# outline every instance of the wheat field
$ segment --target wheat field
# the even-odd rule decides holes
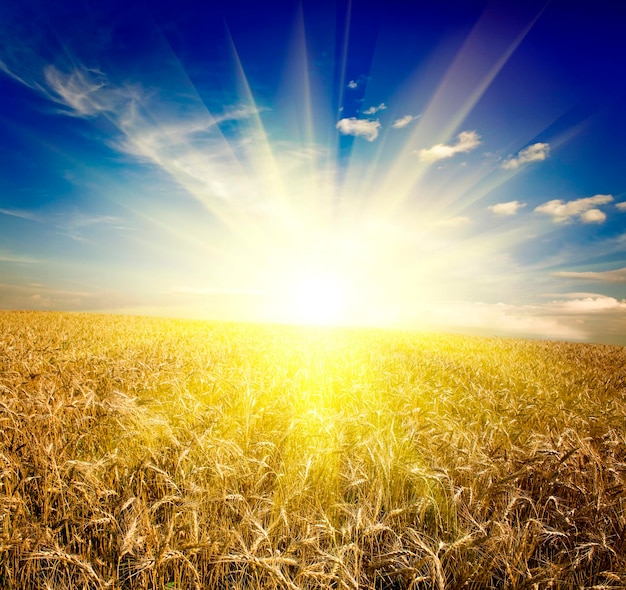
[[[626,588],[626,348],[608,346],[373,330],[231,324],[83,314],[0,311],[0,588],[228,589]]]

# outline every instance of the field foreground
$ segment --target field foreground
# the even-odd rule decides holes
[[[78,314],[0,312],[0,588],[314,589],[495,588],[626,588],[626,348],[604,346],[362,330],[257,326]]]

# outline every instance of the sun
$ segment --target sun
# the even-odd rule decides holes
[[[340,324],[344,320],[347,307],[347,290],[342,280],[329,274],[311,273],[302,273],[293,284],[291,296],[292,314],[292,320],[296,323],[319,325],[325,325]]]

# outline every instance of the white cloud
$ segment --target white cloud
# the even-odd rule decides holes
[[[421,160],[428,162],[434,162],[443,159],[449,158],[459,153],[466,153],[476,148],[480,143],[480,136],[474,131],[463,131],[457,137],[457,142],[452,145],[439,144],[427,149],[421,149],[418,153]]]
[[[564,278],[572,278],[576,279],[597,281],[611,283],[626,283],[626,267],[623,268],[606,271],[595,272],[591,271],[578,272],[572,271],[561,271],[553,273],[553,276]]]
[[[446,219],[436,222],[432,224],[433,227],[442,228],[457,228],[466,225],[471,221],[469,217],[463,216],[457,216],[455,217]]]
[[[336,125],[336,128],[344,135],[351,135],[357,137],[362,137],[372,143],[378,136],[381,125],[378,120],[373,121],[361,119],[357,119],[354,117],[341,119]]]
[[[418,116],[407,115],[397,119],[393,121],[392,126],[393,128],[398,129],[407,127],[411,122],[418,118]]]
[[[542,161],[546,159],[550,152],[550,147],[548,143],[536,143],[518,152],[516,157],[511,156],[501,164],[502,169],[513,170],[524,164],[537,161]]]
[[[606,219],[606,214],[598,209],[591,209],[581,214],[580,218],[582,222],[587,224],[594,223],[603,223]]]
[[[376,106],[372,106],[367,109],[367,110],[363,111],[363,114],[367,115],[371,115],[375,114],[380,111],[388,109],[387,108],[387,106],[383,103],[379,104],[381,105]]]
[[[615,204],[616,208],[621,211],[626,211],[626,202],[620,202]]]
[[[541,213],[552,217],[555,223],[571,222],[575,217],[584,223],[601,223],[606,219],[606,215],[601,211],[596,208],[596,206],[606,204],[614,200],[611,195],[603,195],[599,194],[592,197],[583,198],[567,202],[559,199],[549,201],[535,208],[535,212]]]
[[[351,79],[347,85],[348,88],[352,89],[356,89],[358,85],[358,82]]]
[[[503,216],[512,216],[516,214],[518,210],[526,206],[526,204],[516,200],[514,201],[499,203],[489,206],[488,209],[492,211],[494,215]]]

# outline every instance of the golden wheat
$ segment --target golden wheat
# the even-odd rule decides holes
[[[26,588],[397,589],[410,588],[626,588],[626,349],[620,347],[370,330],[260,326],[80,314],[0,312],[0,588]]]

